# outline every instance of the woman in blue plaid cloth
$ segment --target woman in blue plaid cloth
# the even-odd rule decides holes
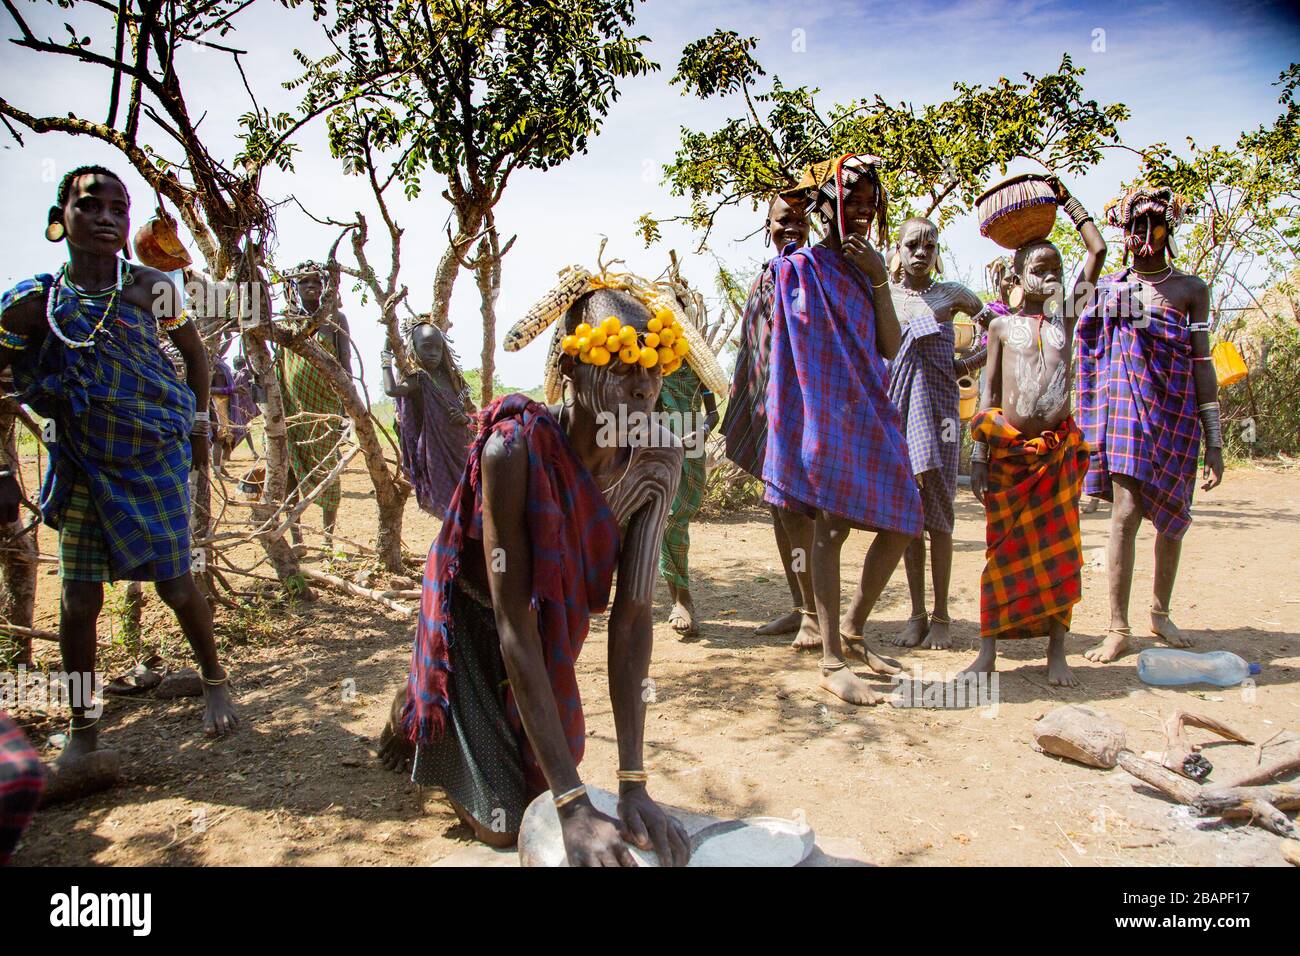
[[[46,802],[85,792],[88,778],[112,780],[102,756],[92,763],[102,772],[91,774],[88,756],[97,749],[99,712],[92,700],[97,625],[105,580],[153,581],[162,600],[173,610],[199,662],[206,700],[204,732],[215,737],[236,729],[237,718],[214,641],[211,611],[191,577],[189,471],[208,466],[210,369],[199,332],[177,308],[178,296],[164,273],[127,263],[120,255],[129,234],[129,198],[122,180],[103,167],[80,167],[62,179],[45,234],[49,242],[67,241],[69,261],[55,273],[22,281],[0,299],[0,370],[11,365],[19,398],[51,422],[50,460],[39,502],[44,522],[58,531],[61,587],[60,629],[64,672],[80,676],[66,747],[52,769]],[[13,472],[0,470],[0,522],[13,520],[21,496]],[[165,331],[185,361],[188,382],[182,382],[160,346],[159,333]]]

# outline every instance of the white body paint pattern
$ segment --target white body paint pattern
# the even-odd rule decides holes
[[[1045,359],[1035,346],[1035,331],[1055,350],[1062,351],[1066,342],[1065,334],[1057,320],[1034,323],[1028,318],[1016,317],[1008,329],[1007,343],[1015,352],[1014,372],[1017,385],[1016,414],[1022,418],[1037,417],[1052,417],[1054,413],[1065,406],[1069,388],[1070,364],[1068,360],[1059,363],[1044,386],[1041,381],[1046,367]],[[1039,325],[1037,330],[1031,330],[1031,325]]]

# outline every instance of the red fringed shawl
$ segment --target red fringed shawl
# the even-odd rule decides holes
[[[580,761],[585,743],[585,727],[574,665],[588,631],[590,615],[605,611],[619,552],[619,529],[615,519],[592,475],[577,457],[557,421],[544,406],[516,393],[497,400],[480,413],[478,435],[470,450],[467,468],[453,495],[442,530],[432,546],[425,566],[422,596],[402,718],[403,731],[415,743],[430,743],[445,730],[448,686],[451,586],[460,569],[460,559],[466,538],[482,540],[481,452],[494,432],[511,444],[522,438],[528,446],[527,518],[532,557],[532,606],[537,612],[544,660],[574,761]],[[524,737],[513,694],[507,694],[507,713],[523,745],[526,767],[535,771],[535,761]]]

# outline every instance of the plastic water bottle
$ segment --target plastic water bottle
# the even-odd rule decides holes
[[[1225,651],[1217,651],[1201,653],[1168,648],[1154,648],[1140,651],[1137,667],[1138,676],[1145,683],[1157,686],[1175,686],[1206,683],[1221,687],[1235,686],[1250,676],[1260,674],[1260,664],[1247,662],[1235,654]]]

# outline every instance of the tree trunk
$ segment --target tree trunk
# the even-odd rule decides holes
[[[240,277],[242,281],[258,282],[263,293],[257,299],[255,315],[247,317],[243,334],[243,348],[256,381],[267,397],[263,416],[266,441],[265,483],[260,500],[251,508],[255,521],[266,522],[284,500],[287,494],[289,461],[283,400],[267,343],[274,333],[271,323],[269,284],[254,264],[254,275]],[[278,578],[283,582],[293,577],[300,577],[299,560],[283,535],[263,536],[259,539]],[[305,588],[298,596],[311,600],[310,591]],[[241,312],[241,324],[246,319]]]
[[[495,361],[495,335],[496,323],[495,306],[500,290],[501,262],[499,246],[495,228],[480,243],[476,259],[476,282],[480,295],[483,332],[480,367],[480,408],[485,407],[493,400]]]
[[[440,259],[436,270],[433,291],[432,321],[435,326],[446,333],[450,328],[449,311],[454,284],[461,265],[466,246],[474,239],[482,228],[485,212],[474,207],[458,208],[456,213],[458,222],[457,234]]]

